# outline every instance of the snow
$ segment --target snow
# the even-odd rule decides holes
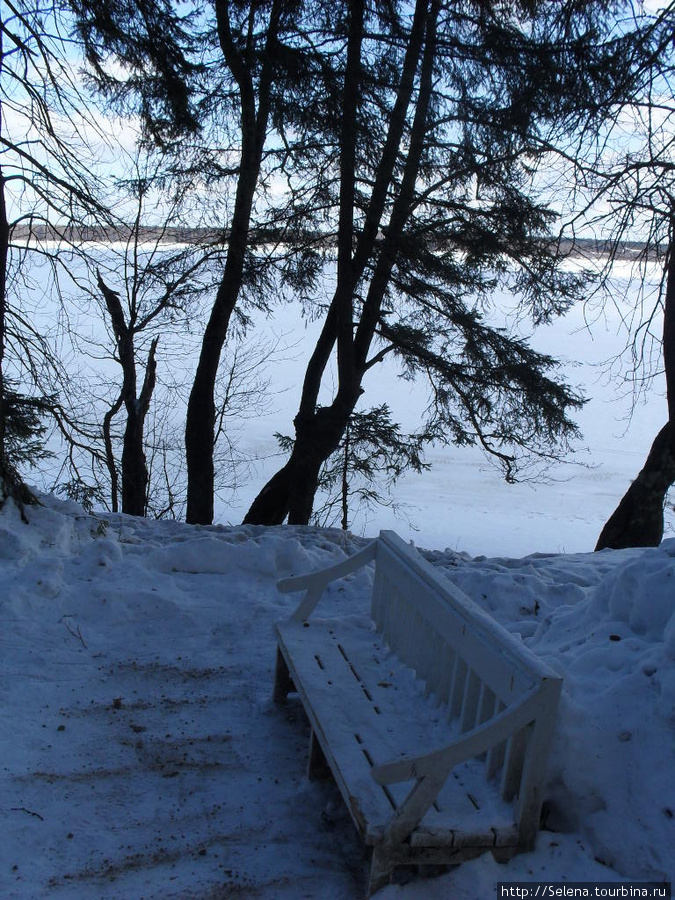
[[[0,513],[0,900],[114,900],[219,900],[224,897],[349,899],[362,896],[367,860],[334,784],[306,780],[308,729],[297,703],[280,708],[271,701],[275,622],[289,614],[298,598],[277,592],[276,579],[332,565],[359,549],[383,527],[419,544],[433,564],[565,678],[550,766],[544,820],[536,850],[500,867],[489,854],[436,878],[414,878],[381,891],[382,900],[485,900],[500,881],[673,881],[675,873],[675,543],[671,503],[666,506],[666,539],[659,549],[591,552],[601,528],[645,460],[651,442],[665,420],[666,404],[659,378],[632,412],[631,383],[614,379],[626,341],[624,324],[636,297],[631,271],[616,267],[613,302],[602,312],[579,307],[532,337],[537,348],[563,359],[562,375],[592,398],[578,416],[584,437],[575,458],[553,465],[545,482],[506,485],[477,448],[429,448],[430,473],[404,476],[394,489],[399,508],[355,513],[351,534],[329,529],[237,527],[255,494],[280,464],[273,432],[287,433],[297,406],[300,378],[321,322],[304,319],[296,303],[280,308],[271,323],[257,316],[255,332],[277,344],[283,337],[289,350],[269,355],[267,372],[276,392],[268,410],[244,420],[238,442],[255,464],[235,495],[215,498],[219,526],[197,527],[105,514],[94,515],[45,493],[42,506],[26,510],[28,525],[10,503]],[[388,362],[369,372],[363,408],[387,400],[403,429],[416,429],[426,397]],[[372,574],[368,567],[329,589],[321,608],[346,618],[366,615]],[[178,435],[184,412],[176,400]]]
[[[271,700],[274,653],[273,623],[290,612],[298,597],[277,592],[276,579],[334,564],[364,546],[364,538],[332,529],[195,526],[112,515],[90,516],[76,505],[44,495],[43,506],[27,509],[28,525],[10,502],[0,513],[0,898],[81,898],[99,900],[215,900],[226,897],[349,899],[362,896],[367,861],[334,784],[305,779],[308,730],[297,704],[277,707]],[[500,881],[675,881],[675,782],[672,765],[675,729],[675,539],[653,549],[485,558],[451,550],[425,550],[426,558],[565,677],[548,779],[545,825],[534,851],[499,866],[489,854],[435,878],[414,878],[381,891],[382,900],[477,900],[492,896]],[[324,603],[346,617],[367,612],[370,567],[331,587]]]

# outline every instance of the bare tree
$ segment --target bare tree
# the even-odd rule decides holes
[[[616,509],[603,527],[595,549],[600,550],[608,548],[617,549],[635,546],[657,546],[663,538],[664,524],[664,507],[668,491],[675,481],[675,240],[672,229],[666,259],[665,287],[661,294],[663,306],[663,335],[662,346],[667,396],[668,420],[655,437],[644,465],[622,498]]]
[[[119,395],[113,402],[104,416],[103,429],[107,465],[111,481],[112,510],[117,511],[118,476],[111,432],[112,420],[123,405],[126,418],[121,459],[121,478],[122,512],[138,515],[146,515],[148,500],[148,469],[145,451],[144,427],[156,383],[158,342],[162,333],[184,331],[187,316],[194,313],[201,297],[209,288],[209,266],[220,252],[218,246],[202,245],[186,228],[187,243],[176,247],[168,240],[184,212],[181,207],[190,191],[183,182],[161,193],[164,180],[161,176],[162,161],[145,160],[142,168],[138,156],[135,161],[136,176],[120,185],[137,201],[134,217],[123,235],[123,249],[118,254],[108,250],[106,279],[115,278],[120,290],[114,290],[97,267],[96,281],[116,344],[116,358],[122,370],[122,382]],[[151,204],[162,211],[160,219],[151,227],[147,224],[146,209]],[[140,362],[138,340],[146,338],[147,354],[144,362]]]
[[[216,0],[206,5],[182,6],[150,0],[142,5],[70,0],[95,81],[109,103],[134,104],[143,119],[145,138],[167,149],[175,148],[176,174],[201,176],[204,187],[204,203],[211,206],[225,245],[220,281],[206,325],[188,405],[185,439],[188,479],[188,522],[212,522],[215,472],[214,455],[218,417],[215,400],[220,360],[233,317],[244,316],[246,302],[259,307],[274,301],[279,282],[268,273],[283,268],[296,286],[313,278],[281,254],[266,252],[270,243],[277,245],[291,232],[304,240],[291,254],[314,270],[319,254],[313,252],[310,222],[316,208],[311,188],[300,189],[292,205],[276,199],[277,184],[292,178],[292,161],[298,153],[310,159],[316,148],[293,125],[306,114],[305,94],[311,89],[318,98],[326,75],[330,79],[330,65],[325,65],[321,43],[326,33],[324,19],[331,19],[331,3],[273,0],[263,3],[244,3]],[[110,59],[123,63],[122,67],[109,66]],[[277,139],[267,140],[273,130]]]
[[[222,247],[218,233],[179,224],[195,197],[175,194],[173,182],[158,177],[158,163],[142,154],[133,161],[134,177],[120,182],[118,203],[136,207],[129,223],[107,230],[104,242],[90,246],[77,274],[71,267],[72,285],[63,288],[63,300],[73,312],[61,336],[77,360],[86,392],[71,398],[70,414],[87,439],[76,443],[67,434],[68,462],[54,479],[76,500],[97,501],[117,512],[160,517],[184,517],[186,498],[186,476],[181,435],[187,403],[191,362],[197,351],[205,314],[217,285]],[[233,331],[220,361],[216,394],[217,425],[215,434],[216,488],[227,496],[235,491],[246,463],[243,453],[233,444],[238,423],[261,413],[267,386],[264,377],[265,362],[277,349],[245,340],[243,326],[241,336]],[[118,379],[112,364],[122,372]]]
[[[59,265],[52,248],[54,242],[70,243],[73,225],[105,220],[106,210],[97,197],[97,185],[87,150],[85,132],[96,131],[96,123],[88,118],[83,96],[67,62],[67,24],[57,3],[38,8],[21,0],[4,3],[0,28],[0,336],[0,501],[11,495],[22,504],[31,500],[18,472],[17,461],[31,461],[39,451],[39,443],[29,441],[41,431],[40,419],[58,402],[50,389],[59,384],[59,366],[48,345],[22,306],[29,260],[40,256],[55,267]]]

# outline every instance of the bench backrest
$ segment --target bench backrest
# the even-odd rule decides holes
[[[440,574],[395,533],[385,531],[380,534],[376,558],[376,571],[371,610],[372,618],[390,645],[426,683],[429,692],[437,695],[444,702],[452,702],[455,714],[459,713],[458,702],[459,685],[449,683],[458,658],[506,705],[520,697],[551,672],[526,647],[474,603],[471,599]]]
[[[543,755],[543,769],[562,679],[534,655],[514,636],[488,615],[393,532],[382,531],[377,545],[376,569],[371,612],[373,620],[389,645],[425,681],[427,693],[435,695],[447,708],[448,719],[458,720],[462,733],[486,722],[528,693],[542,691],[541,728],[530,727],[486,755],[488,778],[501,778],[501,795],[509,801],[519,793],[524,770],[528,780],[544,775],[534,771],[538,765],[536,754]],[[535,731],[539,732],[541,746],[535,746],[537,739]]]

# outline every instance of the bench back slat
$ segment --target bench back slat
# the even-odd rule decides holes
[[[511,735],[507,742],[505,757],[501,772],[500,795],[506,802],[511,802],[518,793],[530,729],[530,725]]]
[[[460,654],[456,651],[455,658],[455,662],[453,670],[452,682],[448,713],[448,720],[458,718],[461,712],[468,671],[467,664]]]
[[[433,670],[427,671],[429,652],[428,634],[437,633],[447,646],[459,653],[466,664],[506,705],[530,690],[544,673],[538,660],[511,636],[495,623],[446,579],[442,579],[423,559],[417,558],[397,536],[393,535],[397,542],[382,539],[378,542],[374,600],[371,612],[376,625],[390,645],[423,678],[431,678],[430,691],[438,693],[441,679]],[[453,716],[461,714],[461,701],[457,693],[463,690],[462,672],[458,671],[453,678],[452,708]]]
[[[440,664],[435,693],[443,705],[448,705],[450,697],[456,656],[455,650],[442,640],[439,652],[439,658]]]
[[[488,752],[486,762],[486,779],[490,781],[497,778],[501,772],[504,762],[506,750],[506,742],[502,742],[494,747]],[[498,700],[495,710],[495,715],[497,715],[505,709],[504,704]]]
[[[428,629],[426,638],[428,650],[427,653],[428,665],[428,669],[425,674],[426,690],[426,695],[435,694],[438,698],[441,684],[442,670],[445,657],[447,653],[447,645],[441,636],[435,631]]]
[[[476,724],[478,705],[482,687],[482,683],[480,677],[473,670],[469,671],[465,686],[460,717],[460,727],[462,734],[474,728]]]
[[[479,716],[476,724],[479,725],[491,719],[496,714],[497,708],[497,699],[495,694],[487,685],[483,684],[481,696],[479,704]]]

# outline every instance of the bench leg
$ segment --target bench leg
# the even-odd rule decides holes
[[[312,729],[310,735],[309,754],[307,774],[310,780],[324,779],[330,776],[331,772],[320,744],[316,737],[314,730]]]
[[[371,865],[368,882],[367,891],[367,897],[370,897],[378,891],[391,883],[394,868],[386,855],[381,853],[379,847],[374,847],[372,854]]]
[[[277,647],[273,698],[276,703],[280,703],[286,700],[288,693],[294,690],[294,685],[285,660],[279,647]]]

